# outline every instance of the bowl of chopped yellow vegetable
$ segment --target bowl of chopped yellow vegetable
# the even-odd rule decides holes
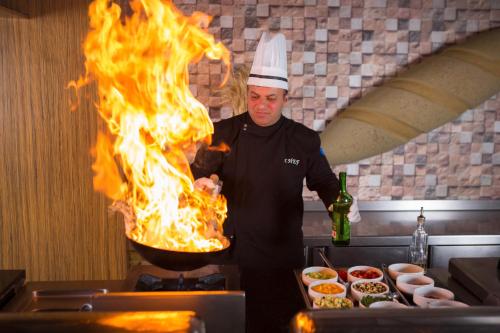
[[[348,309],[353,308],[353,303],[350,299],[343,297],[335,297],[328,295],[329,296],[325,296],[318,298],[314,298],[313,303],[313,308],[318,309],[325,309],[323,308],[332,309]]]
[[[306,268],[302,271],[302,279],[303,283],[307,286],[311,283],[317,281],[337,281],[338,275],[336,271],[332,269],[327,267],[317,266],[314,266]]]
[[[345,286],[337,282],[329,280],[325,281],[315,281],[310,283],[308,289],[308,293],[311,299],[318,298],[326,296],[339,297],[346,297],[346,290]]]

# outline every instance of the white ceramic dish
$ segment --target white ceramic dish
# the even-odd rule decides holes
[[[342,297],[346,297],[346,287],[343,285],[335,281],[331,280],[322,280],[320,281],[315,281],[309,284],[308,289],[308,295],[309,295],[311,299],[317,298],[325,296]],[[322,284],[333,284],[341,288],[342,291],[338,293],[322,293],[314,290],[313,287],[317,286]]]
[[[426,286],[434,286],[434,280],[431,278],[424,275],[406,275],[404,274],[397,277],[396,281],[396,285],[399,290],[409,295],[413,295],[415,289]]]
[[[380,269],[370,266],[354,266],[350,268],[349,268],[347,272],[348,283],[349,282],[353,282],[361,280],[370,281],[374,282],[381,281],[383,277],[383,273]],[[369,271],[374,271],[378,274],[378,278],[366,279],[362,278],[351,275],[352,271],[353,272],[357,270],[366,271],[371,270]]]
[[[334,270],[327,267],[317,266],[313,266],[311,267],[306,268],[302,271],[301,278],[302,276],[302,281],[307,287],[311,283],[317,281],[324,281],[328,280],[337,281],[338,279],[338,273]],[[311,277],[306,274],[309,273],[315,273],[317,272],[324,272],[332,275],[332,278],[326,279],[316,279]]]
[[[468,307],[470,306],[464,303],[452,300],[436,300],[428,303],[428,308],[434,308],[453,307]]]
[[[369,308],[407,308],[407,306],[398,302],[392,301],[379,301],[381,302],[377,302],[370,304]]]
[[[381,296],[386,295],[389,291],[389,287],[384,283],[379,281],[377,282],[368,281],[362,280],[358,280],[360,281],[356,281],[351,284],[351,294],[353,298],[357,301],[360,301],[363,296],[367,296],[367,295],[376,297],[377,296]],[[356,286],[363,283],[371,283],[380,284],[385,287],[385,291],[377,293],[362,292],[356,289]]]
[[[403,275],[423,275],[425,270],[421,267],[413,264],[405,263],[394,263],[396,264],[389,265],[388,268],[389,273],[390,277],[394,280],[396,280],[398,276]]]
[[[369,306],[365,306],[362,302],[363,296],[359,301],[358,305],[359,305],[360,308],[369,308]],[[388,300],[383,300],[386,301],[390,301]],[[377,302],[381,302],[383,301],[379,301]]]
[[[428,303],[438,300],[454,300],[454,294],[450,291],[446,289],[432,286],[426,286],[415,289],[413,296],[414,303],[420,307],[428,307]]]
[[[338,307],[322,306],[318,305],[316,301],[320,299],[321,298],[314,298],[312,302],[314,310],[315,309],[347,309],[345,308]],[[331,298],[333,300],[337,299],[338,300],[342,300],[350,305],[351,306],[346,308],[353,308],[354,306],[351,300],[347,298],[341,298],[329,296],[323,297],[327,299]]]

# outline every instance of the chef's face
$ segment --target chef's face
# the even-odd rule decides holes
[[[251,118],[256,124],[263,127],[270,126],[276,123],[280,118],[283,105],[286,103],[287,99],[286,90],[278,88],[263,87],[248,85],[248,92],[247,101],[248,107],[248,111]]]

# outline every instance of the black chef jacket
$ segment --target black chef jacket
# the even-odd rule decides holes
[[[243,114],[215,123],[212,147],[223,143],[229,145],[231,151],[225,152],[201,149],[191,167],[194,178],[207,177],[211,174],[217,174],[223,182],[222,193],[228,200],[228,217],[224,224],[224,234],[235,236],[233,254],[237,264],[244,268],[298,268],[304,265],[302,224],[303,214],[303,200],[302,195],[304,178],[309,189],[317,192],[327,208],[339,193],[339,183],[320,148],[320,139],[317,133],[303,125],[281,116],[276,124],[266,127],[255,125],[248,113]]]

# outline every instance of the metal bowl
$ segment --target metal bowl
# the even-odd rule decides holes
[[[207,252],[188,252],[174,251],[156,248],[139,243],[133,240],[129,239],[134,249],[147,261],[154,265],[164,269],[178,271],[188,271],[221,261],[229,252],[232,243],[228,240],[225,248],[217,251]]]

